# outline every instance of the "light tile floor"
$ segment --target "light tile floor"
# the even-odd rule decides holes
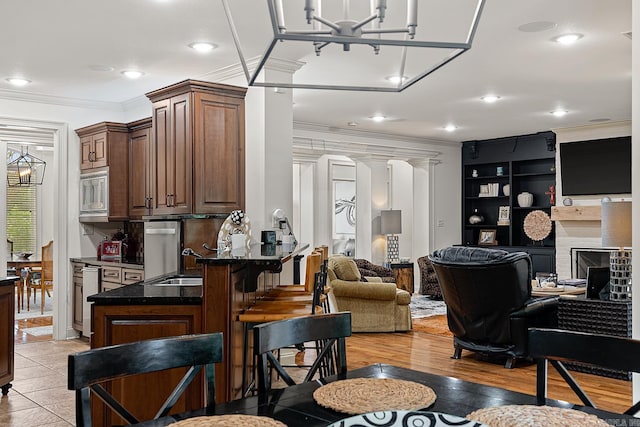
[[[54,427],[71,426],[75,425],[75,406],[74,393],[67,390],[67,358],[69,354],[89,349],[88,343],[79,339],[62,341],[43,341],[15,345],[15,368],[13,385],[8,394],[0,399],[0,427],[36,427],[43,426]]]

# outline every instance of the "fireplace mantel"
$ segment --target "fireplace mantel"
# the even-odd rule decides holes
[[[551,219],[554,221],[601,221],[601,205],[595,205],[593,206],[553,206],[551,209]]]

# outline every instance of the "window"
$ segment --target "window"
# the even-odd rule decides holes
[[[13,241],[13,253],[28,252],[35,253],[36,246],[37,220],[36,186],[7,186],[7,198],[6,202],[7,216],[7,239]]]

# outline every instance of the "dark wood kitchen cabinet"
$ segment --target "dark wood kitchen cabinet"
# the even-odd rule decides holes
[[[81,161],[80,168],[82,173],[91,172],[91,170],[107,166],[116,166],[120,163],[126,161],[128,132],[127,126],[121,123],[103,122],[75,130],[80,139],[81,155]]]
[[[153,155],[151,142],[152,122],[151,117],[137,121],[128,124],[129,132],[129,215],[130,219],[139,219],[144,215],[149,215],[151,210],[152,194],[151,160]]]
[[[0,386],[3,396],[7,394],[14,378],[14,342],[15,290],[15,280],[9,279],[4,279],[0,281]]]
[[[123,221],[128,220],[129,202],[129,178],[128,147],[129,131],[125,123],[101,122],[75,130],[80,139],[81,154],[80,201],[80,222],[94,222]],[[98,183],[102,178],[97,176],[106,174],[106,180]]]
[[[228,213],[235,209],[244,209],[244,104],[245,88],[193,80],[188,80],[146,94],[152,102],[152,136],[153,154],[151,163],[152,173],[152,215],[181,214],[207,214]]]

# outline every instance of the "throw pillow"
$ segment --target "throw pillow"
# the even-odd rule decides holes
[[[361,276],[356,264],[351,258],[341,256],[339,257],[331,257],[329,261],[329,266],[335,273],[338,279],[348,281],[361,281]]]

